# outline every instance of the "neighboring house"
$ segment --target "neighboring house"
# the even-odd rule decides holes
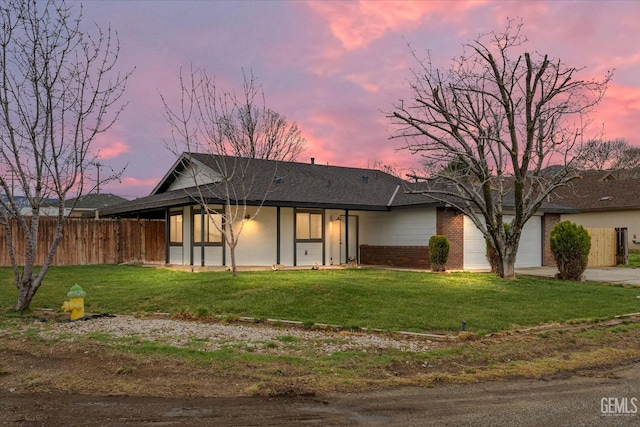
[[[627,228],[629,249],[640,249],[640,178],[627,178],[623,175],[606,171],[583,171],[580,179],[573,180],[569,186],[556,190],[550,201],[579,208],[579,213],[562,214],[561,219],[568,220],[585,227],[598,228]]]
[[[76,198],[69,199],[65,200],[65,204],[64,215],[72,217],[97,217],[97,211],[108,206],[112,206],[128,200],[112,194],[88,194],[80,197],[76,203]],[[40,216],[56,217],[58,213],[57,199],[47,199],[40,209]],[[29,205],[28,198],[21,196],[14,197],[20,208],[21,215],[26,216],[31,216],[32,209]],[[75,201],[75,208],[72,210]]]
[[[107,193],[95,194],[88,194],[75,198],[65,200],[65,206],[70,208],[75,205],[74,209],[71,215],[73,217],[99,217],[99,211],[104,208],[116,205],[128,201],[127,199],[113,194]]]
[[[428,239],[435,234],[446,235],[452,244],[447,269],[487,269],[485,239],[470,220],[459,212],[422,194],[411,194],[406,191],[408,183],[402,179],[377,170],[331,166],[312,163],[277,162],[268,160],[244,159],[197,154],[182,154],[149,196],[99,210],[102,217],[166,218],[167,233],[166,262],[170,264],[202,266],[221,266],[230,264],[229,254],[223,243],[222,236],[201,212],[196,195],[200,191],[208,200],[208,205],[220,213],[223,208],[221,197],[212,190],[221,183],[215,169],[220,162],[231,169],[236,161],[248,162],[252,173],[250,190],[246,196],[249,218],[246,222],[236,250],[237,266],[266,266],[277,264],[290,266],[337,265],[354,258],[363,264],[381,264],[408,267],[429,268]],[[568,208],[547,204],[527,223],[523,232],[517,263],[519,267],[544,265],[553,263],[548,246],[548,233],[563,212],[572,212]],[[215,215],[209,221],[221,223],[221,215]],[[197,176],[198,188],[194,187],[192,176]]]

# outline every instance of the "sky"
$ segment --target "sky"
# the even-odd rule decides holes
[[[131,199],[149,194],[177,159],[166,146],[171,136],[160,94],[171,100],[178,100],[180,69],[201,68],[215,78],[218,89],[235,92],[242,90],[243,70],[250,70],[264,90],[267,106],[297,123],[308,143],[298,161],[352,167],[372,167],[376,161],[404,168],[416,167],[420,159],[401,148],[402,141],[389,138],[395,131],[385,113],[392,111],[394,103],[410,95],[408,82],[416,65],[409,46],[419,52],[430,52],[434,65],[447,69],[452,59],[462,53],[462,45],[476,39],[480,33],[504,30],[508,19],[522,19],[527,51],[545,53],[569,66],[582,68],[579,78],[603,78],[608,70],[615,69],[613,80],[602,103],[590,116],[598,126],[604,125],[604,139],[622,138],[640,147],[640,1],[574,1],[487,1],[311,1],[200,1],[104,0],[83,2],[83,24],[94,23],[117,32],[121,46],[117,68],[122,72],[134,69],[123,98],[127,105],[116,124],[93,143],[94,152],[99,152],[103,178],[109,169],[119,170],[127,166],[120,182],[105,183],[100,190]],[[76,7],[82,3],[72,0],[68,3]]]

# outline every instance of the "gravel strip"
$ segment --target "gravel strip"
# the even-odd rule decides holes
[[[94,333],[105,333],[117,338],[134,338],[173,346],[195,348],[209,351],[213,351],[228,347],[241,347],[248,351],[273,354],[291,354],[307,352],[312,348],[319,356],[344,351],[367,351],[391,349],[413,352],[422,352],[435,348],[437,343],[422,339],[394,337],[377,334],[308,330],[296,328],[262,325],[248,325],[209,323],[164,319],[142,319],[129,316],[115,316],[76,322],[51,322],[30,324],[29,329],[37,328],[41,338],[50,339],[75,340],[79,336]]]

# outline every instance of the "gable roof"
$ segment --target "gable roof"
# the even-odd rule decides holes
[[[219,204],[223,202],[225,194],[223,181],[188,188],[172,189],[191,165],[197,165],[210,171],[229,170],[238,170],[245,167],[250,171],[243,183],[239,173],[229,174],[231,186],[237,189],[245,187],[246,191],[239,191],[239,201],[244,195],[247,205],[258,205],[262,203],[266,206],[284,206],[288,207],[363,210],[387,210],[395,208],[427,206],[446,206],[443,202],[434,200],[425,195],[406,192],[410,185],[407,181],[379,170],[325,165],[310,163],[289,162],[221,156],[198,153],[183,153],[149,196],[102,209],[100,215],[111,216],[156,211],[164,208],[198,204],[200,193],[212,204]],[[545,207],[544,211],[566,208],[555,205]]]
[[[557,189],[549,200],[553,202],[577,207],[582,211],[596,211],[619,210],[640,209],[640,179],[636,178],[624,179],[618,179],[608,171],[582,171],[580,179],[573,180],[568,186]]]

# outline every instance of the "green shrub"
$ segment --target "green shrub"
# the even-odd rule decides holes
[[[448,240],[445,236],[437,235],[433,235],[429,240],[429,251],[431,266],[432,271],[445,271],[445,265],[447,261],[450,247]]]
[[[584,227],[575,224],[569,221],[562,221],[555,225],[550,234],[550,248],[556,261],[559,272],[559,279],[580,281],[587,266],[591,244],[591,240],[590,236]]]

